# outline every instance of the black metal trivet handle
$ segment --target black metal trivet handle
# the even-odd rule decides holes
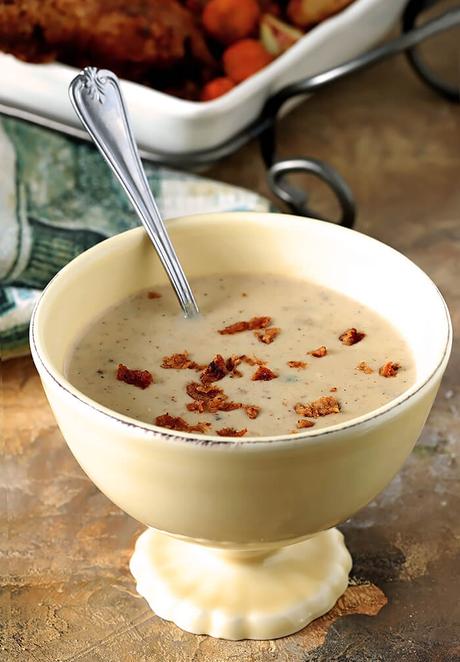
[[[273,193],[282,200],[296,214],[318,218],[323,218],[318,212],[310,208],[308,194],[302,189],[291,185],[286,181],[289,175],[300,172],[317,177],[326,183],[335,196],[340,208],[340,217],[337,224],[352,228],[356,217],[356,206],[350,189],[340,174],[331,166],[318,159],[302,157],[278,159],[276,151],[276,120],[281,109],[286,102],[294,97],[309,95],[352,73],[362,70],[393,55],[406,52],[409,61],[421,79],[443,97],[454,103],[460,103],[460,90],[448,85],[435,76],[426,66],[417,54],[416,47],[423,41],[450,28],[460,25],[460,6],[450,10],[419,27],[414,28],[418,15],[434,4],[434,0],[410,0],[404,12],[402,22],[403,34],[396,38],[345,63],[324,72],[289,85],[283,88],[267,100],[261,115],[252,128],[253,135],[259,135],[262,157],[267,168],[268,183]]]

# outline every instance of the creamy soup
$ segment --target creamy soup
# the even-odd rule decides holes
[[[198,320],[185,320],[181,315],[172,289],[168,286],[142,291],[107,310],[86,329],[69,358],[67,376],[73,385],[95,401],[132,418],[171,429],[226,437],[295,434],[343,423],[380,407],[398,396],[415,381],[414,360],[405,341],[391,325],[374,311],[343,295],[313,283],[276,276],[233,275],[225,277],[202,277],[191,282],[202,314]]]

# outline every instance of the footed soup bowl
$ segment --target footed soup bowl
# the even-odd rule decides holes
[[[139,591],[157,614],[188,631],[231,639],[267,639],[291,634],[330,609],[346,588],[352,561],[336,526],[372,500],[394,476],[414,446],[429,413],[449,357],[452,336],[448,310],[436,286],[416,265],[393,249],[365,235],[324,222],[282,214],[240,213],[196,215],[167,222],[171,237],[188,276],[272,273],[313,281],[347,295],[378,312],[400,332],[414,355],[416,380],[402,395],[381,407],[341,425],[307,429],[296,435],[279,435],[275,427],[270,437],[230,439],[171,431],[131,419],[93,401],[66,381],[65,368],[70,350],[89,323],[105,309],[138,290],[167,282],[167,278],[144,230],[137,228],[104,241],[73,260],[49,284],[35,309],[31,325],[32,354],[57,422],[74,456],[95,485],[118,506],[148,527],[138,540],[130,564]]]

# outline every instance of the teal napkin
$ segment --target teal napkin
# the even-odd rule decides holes
[[[124,195],[97,151],[92,146],[57,133],[22,121],[0,117],[0,347],[3,360],[28,353],[28,327],[32,311],[42,289],[65,264],[83,251],[102,240],[139,224]],[[249,191],[200,177],[146,164],[147,177],[164,218],[200,212],[239,210],[267,211],[271,208],[269,201]]]

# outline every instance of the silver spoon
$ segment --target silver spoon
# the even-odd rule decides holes
[[[87,67],[70,83],[69,90],[70,99],[77,115],[111,169],[118,179],[131,202],[155,248],[170,280],[185,316],[189,318],[198,316],[199,310],[187,279],[173,247],[151,191],[141,162],[120,88],[118,79],[113,72],[92,67]]]

